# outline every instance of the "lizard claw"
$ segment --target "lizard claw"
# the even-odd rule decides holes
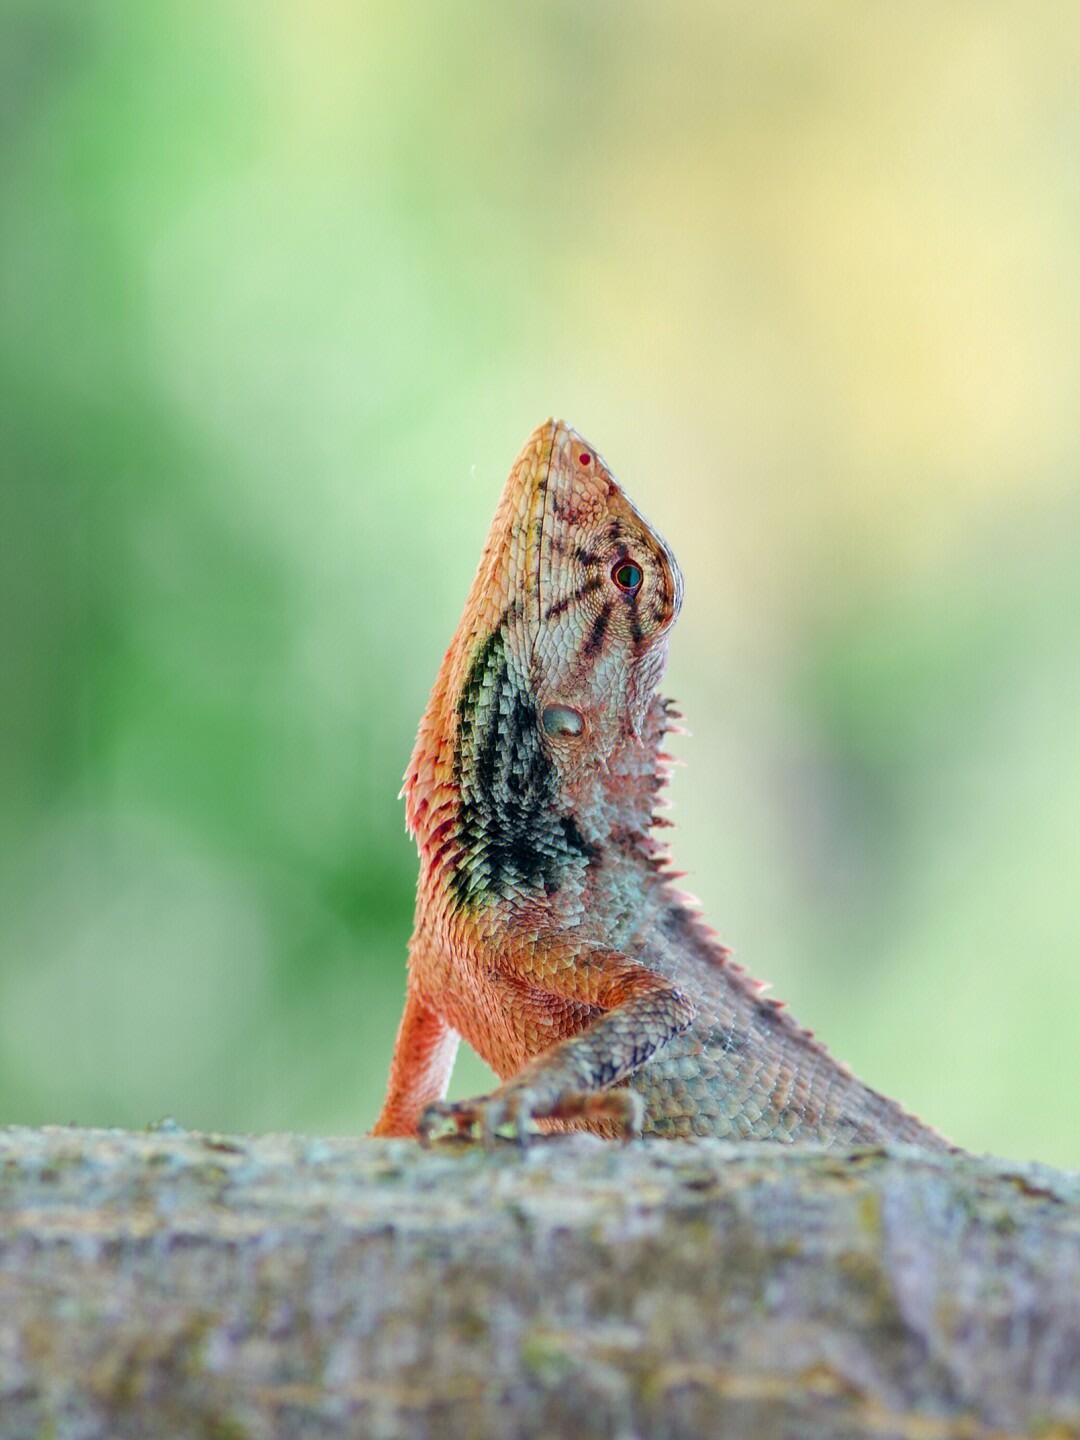
[[[637,1091],[623,1087],[598,1091],[568,1091],[561,1095],[549,1113],[555,1118],[570,1121],[581,1118],[591,1121],[603,1121],[610,1127],[609,1133],[625,1142],[641,1137],[645,1115],[645,1102]]]
[[[519,1091],[501,1095],[496,1094],[481,1102],[479,1119],[481,1124],[483,1141],[486,1149],[493,1149],[498,1140],[498,1132],[501,1127],[509,1127],[512,1131],[514,1140],[520,1149],[526,1149],[532,1136],[530,1108],[525,1093]]]
[[[422,1112],[417,1123],[417,1133],[419,1141],[424,1148],[429,1148],[433,1140],[445,1120],[453,1123],[453,1129],[449,1134],[454,1138],[467,1138],[475,1125],[475,1108],[467,1102],[438,1101],[428,1105]]]
[[[627,1141],[641,1136],[645,1108],[643,1099],[636,1091],[625,1088],[596,1091],[569,1090],[544,1102],[529,1088],[521,1086],[497,1091],[487,1096],[465,1101],[438,1101],[425,1108],[418,1122],[417,1131],[421,1144],[427,1148],[443,1122],[452,1122],[454,1129],[450,1138],[479,1139],[487,1150],[493,1150],[503,1137],[499,1132],[510,1131],[514,1142],[522,1149],[527,1148],[535,1132],[532,1123],[534,1115],[567,1121],[584,1118],[606,1122],[617,1137]]]
[[[480,1139],[487,1150],[494,1149],[500,1139],[499,1130],[505,1127],[512,1127],[514,1140],[522,1148],[526,1147],[531,1136],[529,1107],[521,1094],[496,1094],[465,1101],[438,1101],[427,1106],[418,1119],[417,1132],[421,1145],[428,1148],[443,1122],[453,1122],[452,1138]]]

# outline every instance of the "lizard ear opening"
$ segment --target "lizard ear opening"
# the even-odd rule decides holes
[[[577,710],[568,706],[553,704],[545,707],[542,713],[542,722],[545,733],[551,737],[576,737],[582,735],[584,728],[584,716]]]

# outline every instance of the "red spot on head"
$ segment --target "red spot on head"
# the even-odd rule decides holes
[[[591,464],[592,456],[590,452],[586,451],[581,451],[578,458],[579,464],[583,467],[587,467]]]

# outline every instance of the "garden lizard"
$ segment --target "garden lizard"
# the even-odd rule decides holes
[[[670,761],[663,744],[680,716],[658,688],[684,588],[672,550],[629,500],[596,450],[554,418],[533,431],[509,474],[464,611],[423,715],[402,791],[421,862],[406,998],[376,1135],[429,1135],[445,1126],[490,1140],[506,1126],[523,1142],[533,1128],[587,1128],[607,1136],[721,1137],[844,1144],[903,1141],[934,1149],[951,1148],[940,1135],[855,1077],[734,962],[683,892],[656,828],[666,825],[661,797]],[[461,1103],[443,1099],[462,1036],[504,1082],[491,1094]]]

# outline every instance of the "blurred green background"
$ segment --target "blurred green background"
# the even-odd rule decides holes
[[[688,586],[668,677],[692,730],[675,783],[677,859],[736,954],[862,1074],[971,1148],[1080,1163],[1080,357],[1079,12],[1051,5],[371,4],[6,0],[0,11],[3,164],[0,1121],[141,1125],[168,1113],[187,1126],[358,1132],[376,1115],[402,999],[415,863],[396,793],[430,683],[457,619],[506,470],[530,428],[554,411],[583,430],[676,549]],[[481,1065],[462,1055],[453,1094],[487,1083]]]

